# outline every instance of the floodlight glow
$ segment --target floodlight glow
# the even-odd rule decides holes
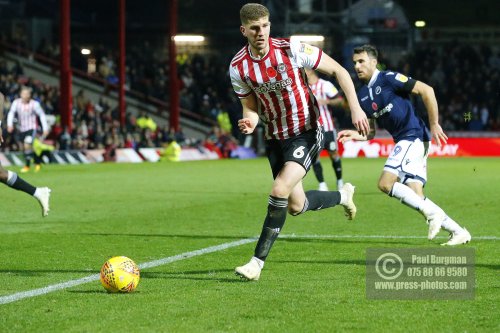
[[[81,50],[81,54],[84,55],[89,55],[91,52],[91,50],[86,48],[82,48]]]
[[[205,37],[201,35],[177,35],[173,37],[176,42],[197,43],[200,43],[204,41],[205,39]]]
[[[325,38],[321,35],[293,35],[292,34],[291,39],[296,39],[302,42],[323,42]]]
[[[426,22],[422,20],[417,20],[419,21],[415,21],[415,27],[420,28],[422,28],[426,26]]]

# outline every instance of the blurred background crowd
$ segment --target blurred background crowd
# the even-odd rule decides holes
[[[32,97],[39,101],[52,123],[51,131],[48,137],[59,149],[85,150],[110,146],[131,148],[150,147],[161,147],[173,139],[182,145],[227,147],[242,144],[244,137],[238,132],[236,123],[241,115],[241,106],[231,87],[228,75],[228,64],[234,52],[182,52],[177,55],[180,107],[210,125],[204,140],[186,137],[181,127],[178,131],[171,131],[167,125],[158,125],[145,110],[138,113],[126,112],[126,126],[121,129],[116,104],[109,95],[109,87],[117,84],[118,49],[102,43],[96,43],[92,50],[95,70],[89,72],[89,59],[80,52],[83,46],[73,42],[71,49],[71,65],[73,69],[104,82],[101,97],[90,98],[84,88],[73,91],[73,116],[74,128],[70,132],[60,125],[59,110],[59,89],[26,74],[20,62],[9,62],[1,56],[6,47],[30,50],[30,56],[37,55],[36,59],[59,59],[59,43],[42,38],[37,45],[29,45],[27,35],[21,30],[2,31],[0,38],[0,91],[7,97],[4,112],[5,119],[11,103],[17,97],[21,86],[26,85],[33,89]],[[472,45],[454,40],[438,44],[421,42],[409,51],[401,53],[399,57],[385,57],[384,48],[380,48],[382,68],[394,70],[429,84],[434,88],[439,105],[441,123],[445,131],[500,131],[500,50],[497,46],[485,43]],[[168,100],[168,64],[164,43],[144,41],[127,46],[126,67],[126,90],[159,100]],[[351,124],[347,110],[337,108],[332,110],[339,128],[349,128]],[[14,151],[19,149],[20,143],[15,136],[4,133],[5,143],[1,149]],[[425,116],[423,105],[417,101],[419,111]],[[232,51],[241,47],[243,42],[242,38],[239,45],[234,45]],[[332,52],[333,57],[338,56],[340,52]],[[237,25],[232,34],[238,34]],[[351,71],[349,64],[343,63]]]

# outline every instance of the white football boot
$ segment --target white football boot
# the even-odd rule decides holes
[[[320,184],[319,182],[319,186],[318,190],[321,191],[327,191],[329,190],[327,184],[325,182],[321,182]]]
[[[349,183],[344,184],[344,185],[340,191],[343,191],[345,195],[345,202],[340,204],[344,207],[345,212],[345,216],[350,220],[354,220],[357,210],[357,209],[353,201],[353,197],[355,189],[355,188],[356,187]]]
[[[242,266],[236,267],[235,272],[235,274],[239,276],[243,279],[245,279],[251,281],[255,281],[259,280],[261,271],[262,270],[259,264],[255,258],[252,258],[248,263]]]
[[[442,244],[440,245],[447,246],[451,246],[465,244],[471,241],[471,235],[464,227],[461,232],[453,233],[450,234],[450,238],[448,242]]]
[[[51,191],[52,190],[47,187],[44,187],[40,188],[36,188],[36,192],[35,190],[34,196],[38,201],[39,202],[42,209],[42,216],[45,217],[47,216],[50,209],[49,208],[49,200]]]
[[[428,235],[428,239],[430,240],[434,239],[441,229],[442,223],[447,218],[446,214],[442,211],[439,211],[431,215],[427,221],[427,222],[429,226]]]

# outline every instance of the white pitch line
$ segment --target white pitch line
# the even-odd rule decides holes
[[[239,240],[184,253],[177,255],[147,262],[138,265],[140,269],[144,269],[156,267],[178,261],[206,254],[220,251],[226,249],[254,242],[258,238],[254,237]],[[24,299],[47,294],[56,291],[99,280],[100,274],[94,274],[86,277],[44,287],[0,297],[0,305],[15,302]],[[337,238],[366,239],[426,239],[425,236],[371,235],[299,235],[291,234],[287,235],[283,234],[279,238],[288,239],[300,238],[309,239],[333,239]],[[472,240],[500,240],[500,237],[494,236],[475,236]]]
[[[15,302],[24,299],[44,295],[56,291],[99,280],[101,274],[94,274],[86,277],[48,286],[46,287],[31,290],[0,297],[0,305]],[[205,248],[198,250],[187,252],[177,255],[143,263],[137,266],[141,269],[145,269],[167,264],[177,261],[188,259],[193,257],[215,252],[253,242],[257,239],[255,238],[247,238],[236,241],[225,243],[218,245]]]

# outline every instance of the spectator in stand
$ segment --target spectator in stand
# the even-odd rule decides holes
[[[113,141],[111,137],[108,137],[106,141],[105,150],[103,154],[103,160],[106,162],[116,162],[116,150],[117,146],[113,143]]]
[[[223,158],[230,158],[232,157],[232,153],[238,146],[238,142],[231,136],[229,132],[227,132],[222,129],[220,129],[220,133],[216,144],[219,149],[221,153]]]
[[[217,106],[218,113],[216,117],[219,126],[223,132],[230,134],[232,130],[232,127],[229,115],[227,111],[225,111],[224,107],[223,109],[220,103],[218,103],[218,108]]]
[[[72,142],[70,133],[66,127],[64,127],[62,132],[60,136],[59,137],[59,150],[70,150],[71,148],[71,142]]]
[[[182,145],[186,143],[187,139],[186,135],[184,134],[183,129],[179,126],[178,130],[176,132],[173,128],[172,131],[173,133],[174,131],[173,137],[175,141]]]
[[[147,113],[143,111],[140,116],[137,120],[136,123],[139,128],[143,130],[145,129],[149,129],[153,132],[155,132],[157,128],[157,124],[156,123]]]
[[[181,146],[171,137],[169,137],[166,142],[166,146],[162,157],[168,160],[168,161],[172,161],[176,162],[180,160],[181,148]]]
[[[40,164],[44,163],[43,157],[46,157],[51,164],[54,160],[54,158],[52,153],[55,149],[54,145],[47,144],[43,142],[39,139],[35,138],[33,143],[34,157],[35,164],[42,165]]]

